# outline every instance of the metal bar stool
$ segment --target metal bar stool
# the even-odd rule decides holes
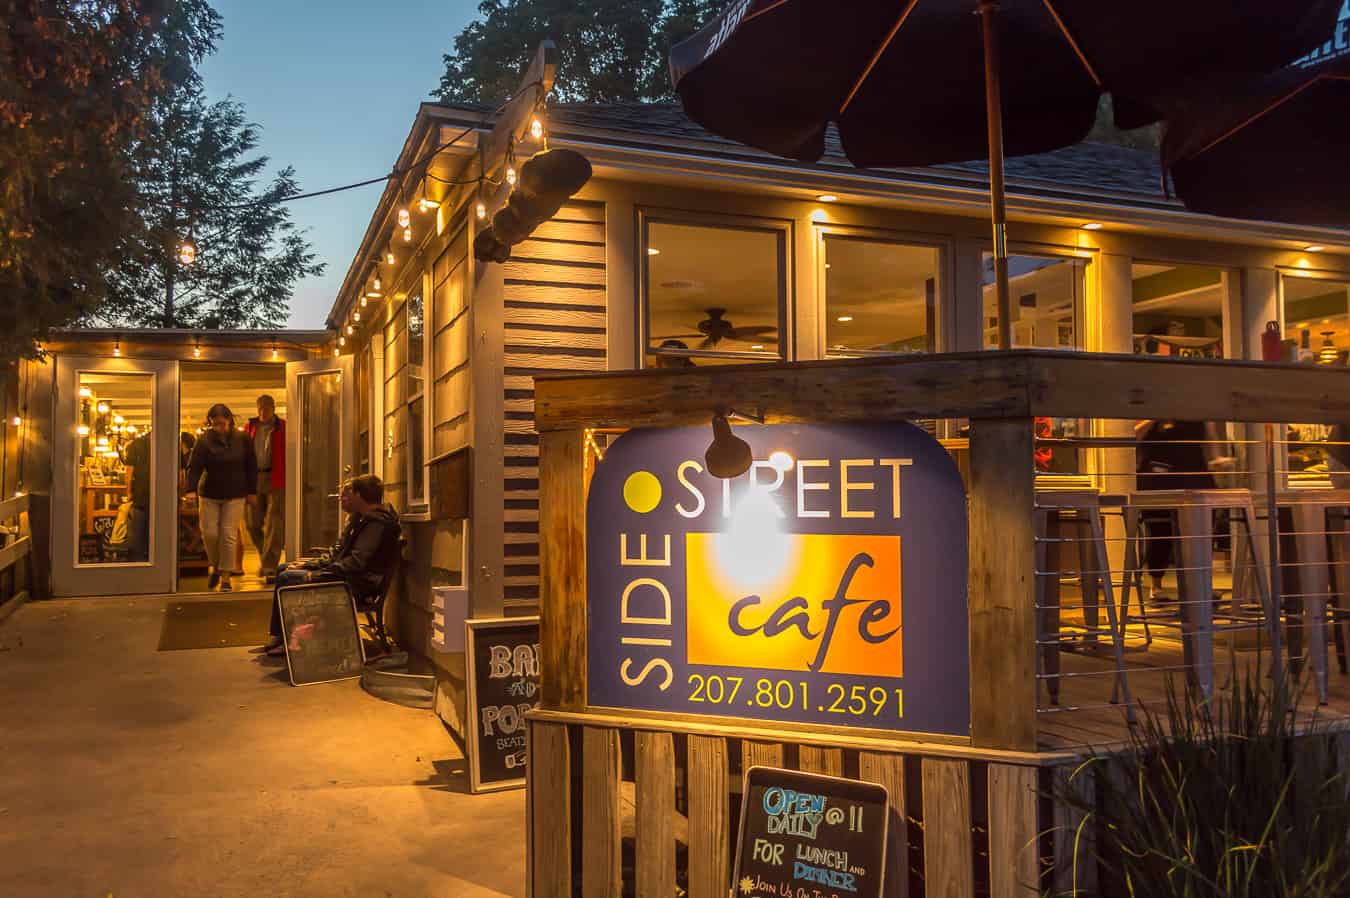
[[[1350,490],[1295,490],[1280,492],[1278,502],[1282,514],[1287,513],[1291,527],[1284,544],[1288,547],[1282,555],[1293,569],[1294,588],[1286,592],[1285,603],[1290,613],[1303,619],[1301,626],[1289,628],[1289,657],[1296,665],[1305,659],[1311,662],[1320,705],[1328,702],[1328,656],[1327,633],[1328,611],[1334,607],[1331,619],[1343,673],[1345,669],[1345,641],[1338,627],[1344,626],[1337,599],[1345,580],[1342,566],[1350,557],[1345,520],[1350,507]],[[1304,652],[1304,631],[1307,635],[1306,659]]]
[[[1118,625],[1113,586],[1101,512],[1102,497],[1096,491],[1038,491],[1035,496],[1036,547],[1037,671],[1045,677],[1051,704],[1058,704],[1060,688],[1060,601],[1061,549],[1070,539],[1063,535],[1072,528],[1081,531],[1076,540],[1084,619],[1084,642],[1095,645],[1099,632],[1099,608],[1105,605],[1116,674],[1111,702],[1123,695],[1128,718],[1133,721],[1134,710],[1125,673],[1123,647],[1123,628]],[[1098,603],[1099,592],[1104,594],[1105,603]]]
[[[1244,549],[1252,561],[1238,564],[1238,551],[1234,552],[1234,570],[1251,570],[1264,608],[1267,591],[1261,573],[1255,569],[1256,549],[1252,526],[1256,518],[1250,492],[1246,489],[1178,490],[1139,491],[1129,496],[1126,509],[1126,573],[1123,584],[1120,616],[1122,629],[1128,623],[1130,592],[1133,587],[1139,591],[1138,606],[1146,628],[1146,644],[1151,643],[1142,591],[1142,569],[1139,555],[1140,530],[1144,511],[1166,512],[1172,518],[1178,550],[1174,562],[1178,571],[1179,600],[1184,664],[1191,680],[1207,697],[1213,693],[1213,640],[1215,630],[1213,596],[1213,512],[1221,508],[1241,513],[1246,538],[1235,547]],[[1235,575],[1231,610],[1232,620],[1242,621],[1239,581]]]

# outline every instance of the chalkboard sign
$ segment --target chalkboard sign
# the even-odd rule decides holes
[[[298,585],[278,590],[285,649],[291,684],[302,685],[360,677],[365,662],[364,647],[360,634],[354,603],[346,585],[341,583]]]
[[[468,690],[466,740],[469,751],[470,790],[474,793],[524,787],[527,760],[525,713],[538,703],[539,677],[539,621],[537,617],[467,620],[465,638]]]
[[[735,898],[767,898],[771,896],[847,896],[851,898],[881,898],[885,880],[884,860],[889,815],[887,790],[881,785],[774,768],[752,767],[746,772],[733,883]]]

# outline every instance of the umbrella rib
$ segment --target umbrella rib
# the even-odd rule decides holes
[[[1057,11],[1052,0],[1043,0],[1044,5],[1064,37],[1080,61],[1089,76],[1100,90],[1106,90],[1105,86],[1076,40]]]
[[[1207,152],[1265,116],[1314,85],[1322,78],[1320,76],[1308,80],[1286,94],[1280,97],[1199,149],[1187,157],[1193,159]]]
[[[788,2],[788,0],[776,0],[778,1],[745,16],[741,24],[743,24],[770,12]]]
[[[868,63],[851,88],[839,110],[839,116],[843,115],[859,91],[914,9],[917,5],[918,0],[908,0],[907,4],[885,38],[873,54]]]

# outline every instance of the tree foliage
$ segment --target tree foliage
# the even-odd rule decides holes
[[[144,226],[125,240],[121,260],[109,275],[107,299],[94,316],[99,323],[200,329],[278,327],[286,321],[289,297],[297,279],[323,273],[307,240],[291,220],[289,207],[278,200],[299,191],[293,168],[284,168],[264,185],[260,182],[270,159],[252,153],[258,146],[259,130],[247,121],[243,107],[232,99],[207,104],[198,87],[187,87],[169,96],[154,109],[136,154],[136,179]],[[182,265],[177,258],[177,247],[190,234],[199,248],[194,265]]]
[[[147,111],[159,96],[195,79],[195,67],[219,35],[219,18],[202,0],[0,0],[4,26],[0,31],[0,203],[0,360],[30,355],[50,327],[64,325],[89,313],[104,293],[105,274],[117,256],[121,239],[139,226],[132,170],[133,149],[142,137]]]
[[[444,56],[446,69],[435,95],[444,101],[498,103],[513,92],[540,41],[549,37],[557,42],[561,58],[553,94],[562,101],[619,102],[650,102],[673,98],[667,63],[669,47],[693,33],[723,5],[715,0],[484,0],[479,6],[480,16],[455,37],[452,51]]]

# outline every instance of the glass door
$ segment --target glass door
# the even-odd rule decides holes
[[[353,359],[349,354],[327,359],[287,363],[287,385],[291,435],[287,438],[286,558],[295,559],[316,555],[335,543],[343,523],[338,499],[341,482],[352,475],[355,458],[355,417]]]
[[[178,501],[177,452],[178,367],[176,362],[111,358],[57,357],[53,432],[52,581],[57,596],[116,595],[170,593],[175,589],[176,506]]]

